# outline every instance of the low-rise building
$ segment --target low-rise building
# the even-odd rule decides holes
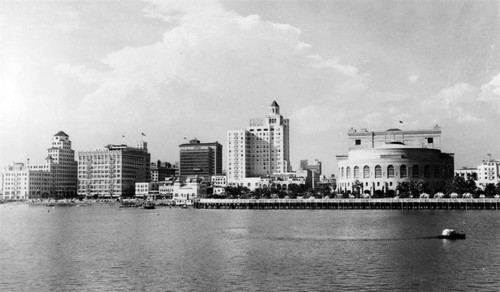
[[[213,187],[217,186],[226,187],[227,185],[227,176],[225,175],[213,175],[211,178],[211,183]]]
[[[459,169],[454,171],[456,177],[457,176],[464,178],[466,181],[471,179],[475,181],[477,181],[478,177],[478,169],[476,168],[464,168],[466,167]]]
[[[176,176],[176,172],[178,172],[178,170],[175,166],[168,162],[163,162],[159,160],[151,163],[150,168],[151,177],[151,181],[164,181],[166,178]]]
[[[166,181],[160,184],[159,189],[159,195],[164,197],[173,199],[177,204],[183,204],[188,200],[192,200],[201,196],[206,195],[206,185],[198,179],[194,178],[189,178],[184,182],[177,178],[175,181]]]
[[[135,183],[135,197],[138,198],[143,198],[154,197],[159,194],[159,187],[161,183],[162,182],[154,181],[152,182],[139,182]]]

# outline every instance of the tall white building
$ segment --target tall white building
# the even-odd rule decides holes
[[[245,178],[268,177],[274,174],[286,173],[291,171],[289,156],[289,120],[284,118],[280,113],[280,108],[275,100],[269,108],[269,114],[264,118],[255,118],[250,120],[250,126],[245,130],[230,130],[227,137],[228,147],[228,164],[227,169],[228,183],[231,185],[245,185]]]

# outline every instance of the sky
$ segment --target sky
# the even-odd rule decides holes
[[[264,117],[274,99],[278,102],[283,116],[290,119],[290,160],[295,170],[302,159],[320,159],[325,174],[337,173],[336,155],[347,154],[347,131],[352,127],[378,131],[396,127],[405,130],[431,129],[436,123],[442,127],[443,151],[455,154],[455,168],[478,166],[489,152],[494,159],[500,156],[500,1],[362,1],[358,0],[270,1],[62,1],[0,1],[0,167],[19,161],[43,162],[53,135],[62,129],[68,134],[76,151],[87,151],[109,144],[135,145],[136,141],[146,140],[153,160],[175,162],[179,160],[178,146],[195,137],[203,142],[218,142],[225,146],[227,130],[247,128],[250,118]]]

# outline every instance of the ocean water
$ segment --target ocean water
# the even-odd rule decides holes
[[[0,205],[0,291],[356,291],[409,290],[500,291],[500,211],[439,211],[435,210],[413,211],[389,210],[231,210],[161,209],[149,210],[130,208],[120,208],[116,205],[97,205],[89,207],[45,207],[10,204]],[[467,239],[453,241],[434,238],[445,228],[452,228],[467,233]]]

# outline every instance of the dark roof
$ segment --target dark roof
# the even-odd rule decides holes
[[[279,107],[278,103],[276,101],[272,101],[274,102],[270,105],[273,106]]]
[[[67,134],[62,131],[59,131],[58,133],[53,136],[62,136],[69,137]]]
[[[403,131],[401,129],[393,128],[389,129],[385,132],[398,131]]]

